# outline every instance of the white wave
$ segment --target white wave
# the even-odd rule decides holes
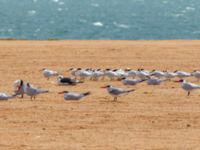
[[[94,22],[93,25],[95,26],[102,27],[103,25],[103,23],[101,22]]]
[[[185,9],[190,11],[194,11],[196,9],[193,7],[188,7],[190,6],[186,7]]]
[[[29,10],[28,12],[29,16],[30,14],[31,16],[36,14],[36,10]]]
[[[64,5],[65,3],[61,1],[62,2],[57,3],[60,5]]]
[[[167,4],[168,2],[167,1],[163,1],[163,4]]]
[[[179,13],[181,14],[172,14],[172,16],[177,17],[181,17],[185,15],[183,14]]]
[[[63,9],[62,8],[58,8],[57,11],[62,11]]]
[[[91,6],[95,7],[99,7],[99,4],[95,3],[92,3]]]
[[[85,23],[88,21],[84,19],[79,19],[80,22]]]
[[[55,22],[56,21],[52,20],[51,19],[50,24],[54,24]]]
[[[6,31],[11,32],[13,32],[13,30],[14,29],[10,28]]]
[[[116,22],[113,22],[114,25],[120,28],[128,29],[130,27],[128,25],[124,24],[120,24]]]
[[[60,1],[58,0],[52,0],[52,2],[58,3]]]
[[[38,28],[34,31],[36,32],[40,32],[41,30],[42,29]]]
[[[200,34],[200,31],[194,31],[191,33],[196,34]]]

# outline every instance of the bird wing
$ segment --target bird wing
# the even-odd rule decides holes
[[[114,95],[118,95],[124,93],[125,91],[123,89],[119,88],[111,88],[109,92],[110,93]]]

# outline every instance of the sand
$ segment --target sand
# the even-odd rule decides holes
[[[147,86],[145,82],[136,86],[124,86],[121,82],[105,80],[96,82],[87,80],[86,82],[77,86],[58,86],[54,85],[55,77],[48,81],[44,79],[40,71],[43,67],[59,71],[66,76],[70,75],[66,70],[71,67],[112,68],[125,68],[127,67],[135,69],[139,68],[167,70],[174,70],[178,69],[187,71],[191,71],[195,69],[200,69],[200,41],[5,41],[0,41],[0,92],[12,93],[12,83],[17,79],[23,79],[39,87],[50,90],[50,94],[39,95],[36,99],[32,101],[26,95],[24,99],[17,98],[9,101],[0,101],[0,150],[19,150],[23,149],[32,150],[117,150],[200,150],[200,91],[192,92],[190,97],[186,97],[187,93],[182,90],[177,83],[171,82],[166,82],[159,86]],[[108,84],[129,89],[136,89],[135,92],[120,98],[118,102],[113,102],[111,97],[100,87]],[[64,101],[63,96],[56,93],[64,90],[85,92],[90,90],[93,94],[77,102],[72,102]],[[189,81],[200,84],[195,78],[188,78]]]

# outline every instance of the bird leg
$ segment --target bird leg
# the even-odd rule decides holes
[[[188,95],[187,96],[191,95],[190,94],[190,91],[188,91]]]
[[[117,97],[114,97],[114,101],[117,101]]]
[[[21,98],[25,97],[24,96],[24,94],[21,94]]]

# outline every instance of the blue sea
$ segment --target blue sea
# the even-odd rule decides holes
[[[98,39],[123,40],[153,40],[176,39],[200,39],[200,0],[0,0],[0,39],[5,39],[9,38],[18,39],[38,40],[53,39],[93,39],[100,40]]]

